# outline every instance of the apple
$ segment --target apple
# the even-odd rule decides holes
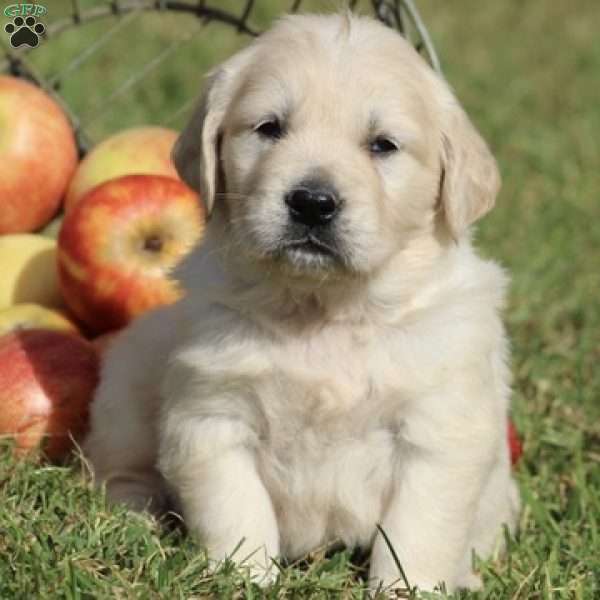
[[[64,306],[60,290],[56,265],[57,241],[38,234],[23,233],[0,236],[0,310],[19,303],[34,303],[49,307],[59,307]]]
[[[96,351],[91,344],[79,336],[64,332],[31,329],[9,333],[0,337],[0,437],[15,439],[16,450],[20,453],[25,453],[41,446],[46,456],[53,460],[63,458],[73,446],[71,435],[76,441],[86,432],[88,421],[88,410],[99,376],[99,359]]]
[[[508,441],[510,453],[511,464],[514,466],[519,460],[522,454],[522,443],[520,439],[517,431],[511,419],[508,423]]]
[[[79,333],[77,326],[61,312],[32,303],[25,303],[21,304],[17,304],[11,307],[0,310],[0,336],[15,330],[35,329],[39,329],[63,331],[74,333]]]
[[[159,175],[130,175],[108,181],[94,188],[66,214],[59,236],[58,268],[60,285],[65,301],[75,316],[97,334],[122,328],[135,317],[154,307],[174,302],[183,295],[178,283],[171,277],[173,269],[200,239],[204,225],[204,212],[198,196],[181,181]]]
[[[38,233],[43,236],[52,238],[53,239],[57,239],[61,228],[64,215],[60,213],[43,227]]]
[[[124,130],[106,139],[93,148],[81,162],[70,184],[65,201],[65,210],[69,211],[89,190],[101,183],[111,179],[130,174],[153,174],[162,175],[178,179],[178,175],[171,160],[171,152],[178,134],[175,130],[154,126],[148,126]]]
[[[62,109],[51,97],[38,87],[19,78],[0,75],[0,234],[29,232],[41,228],[57,212],[77,164],[78,154],[74,135],[70,124]]]

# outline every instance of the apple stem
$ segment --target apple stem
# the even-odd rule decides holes
[[[163,246],[163,242],[161,238],[157,235],[153,235],[146,238],[144,242],[144,249],[151,252],[160,252]]]

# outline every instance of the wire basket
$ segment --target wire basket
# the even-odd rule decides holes
[[[278,16],[287,13],[331,9],[331,1],[305,0],[281,0],[275,3],[258,0],[107,0],[103,2],[79,0],[52,0],[53,13],[42,4],[11,5],[4,10],[4,35],[1,42],[0,71],[33,81],[56,99],[65,111],[73,126],[81,156],[97,141],[125,124],[133,126],[137,120],[168,126],[182,125],[198,94],[194,87],[200,80],[200,74],[242,44],[246,36],[256,37]],[[438,73],[440,65],[430,37],[413,0],[348,0],[350,10],[371,14],[406,37]],[[15,45],[13,35],[24,27],[38,38],[39,43]],[[142,115],[135,115],[135,104],[150,107]],[[169,105],[168,114],[161,114],[161,107]],[[50,53],[43,50],[50,45],[55,46]],[[182,53],[187,53],[187,60],[181,60]],[[180,68],[187,61],[187,70]]]

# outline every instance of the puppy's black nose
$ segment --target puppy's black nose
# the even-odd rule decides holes
[[[320,183],[307,182],[292,189],[285,197],[285,202],[288,206],[290,215],[293,221],[311,227],[319,225],[324,225],[330,222],[338,211],[339,205],[339,200],[335,192],[329,187]]]

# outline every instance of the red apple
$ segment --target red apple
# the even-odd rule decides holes
[[[0,75],[0,234],[30,232],[44,226],[58,210],[77,163],[77,148],[71,125],[59,105],[47,94],[36,86],[18,78]]]
[[[178,135],[176,131],[161,127],[149,126],[125,130],[106,139],[93,148],[82,161],[71,181],[65,202],[65,210],[69,211],[87,192],[97,185],[111,179],[130,174],[150,174],[163,175],[178,179],[177,173],[171,159],[171,150]]]
[[[77,335],[64,332],[31,329],[9,333],[0,337],[0,436],[14,438],[18,451],[25,452],[41,446],[46,455],[53,460],[64,457],[73,445],[71,435],[76,441],[85,433],[88,421],[88,407],[98,380],[99,357],[91,344]]]
[[[510,452],[511,464],[514,466],[519,460],[522,454],[522,443],[515,427],[511,419],[508,423],[508,441]]]
[[[182,296],[181,289],[171,275],[172,270],[200,239],[204,224],[204,212],[197,195],[181,181],[158,175],[129,175],[106,182],[92,189],[65,217],[58,240],[59,250],[58,254],[59,280],[64,298],[71,311],[96,334],[121,328],[138,315],[157,306],[174,302]]]

